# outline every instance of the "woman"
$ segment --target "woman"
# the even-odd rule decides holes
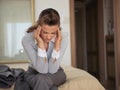
[[[51,8],[49,8],[42,11],[35,25],[31,26],[28,30],[26,35],[23,38],[22,43],[25,50],[30,60],[30,62],[28,70],[26,74],[25,75],[25,80],[29,85],[31,89],[32,90],[58,90],[58,88],[57,87],[65,82],[66,78],[66,76],[63,70],[60,66],[60,64],[66,48],[67,46],[67,34],[61,32],[60,23],[60,17],[57,11]]]

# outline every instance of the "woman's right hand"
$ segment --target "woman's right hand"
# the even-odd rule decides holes
[[[44,41],[43,40],[40,36],[41,28],[41,26],[38,26],[36,30],[34,30],[34,38],[36,39],[38,47],[44,50],[45,49],[44,45]]]

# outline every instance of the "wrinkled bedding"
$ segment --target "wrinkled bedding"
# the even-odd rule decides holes
[[[67,80],[66,83],[65,83],[59,87],[59,90],[105,90],[105,89],[96,78],[91,75],[87,72],[83,70],[75,68],[68,66],[63,66],[64,69],[67,76]]]
[[[91,75],[87,72],[83,70],[75,68],[70,66],[62,65],[63,69],[64,69],[67,76],[67,80],[66,81],[63,85],[59,86],[59,90],[105,90],[105,89],[96,78]],[[17,65],[16,63],[16,65],[8,64],[8,67],[9,65],[12,69],[12,67],[17,68],[22,68],[26,70],[27,70],[28,65],[27,64],[23,64],[21,67],[21,65]],[[0,90],[13,90],[14,86],[14,85],[10,88],[6,89],[1,89],[0,87]]]

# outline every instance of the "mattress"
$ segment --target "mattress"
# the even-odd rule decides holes
[[[63,85],[59,86],[59,90],[105,90],[105,89],[97,79],[93,76],[87,72],[83,70],[79,69],[69,66],[63,66],[64,69],[67,76],[67,80]]]
[[[62,65],[63,68],[66,74],[67,78],[66,82],[57,88],[60,90],[105,90],[105,89],[99,81],[93,76],[87,72],[83,70],[76,68],[75,68],[71,66]],[[14,68],[22,68],[26,70],[27,70],[28,64],[7,64],[9,67]],[[0,90],[13,90],[14,86],[14,84],[11,88],[5,89],[0,88]]]

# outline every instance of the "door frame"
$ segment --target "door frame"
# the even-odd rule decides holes
[[[69,4],[70,8],[70,27],[71,41],[71,65],[75,67],[77,66],[76,63],[76,39],[75,34],[76,36],[75,27],[75,15],[74,11],[75,13],[74,7],[74,3],[75,5],[74,0],[70,0],[70,6]]]
[[[120,16],[119,18],[120,14],[120,0],[114,0],[113,2],[114,6],[113,4],[114,10],[114,39],[115,43],[114,41],[115,45],[115,64],[116,74],[115,72],[116,76],[116,90],[120,90],[120,69],[119,71],[120,67],[120,24],[119,26],[120,22]]]

